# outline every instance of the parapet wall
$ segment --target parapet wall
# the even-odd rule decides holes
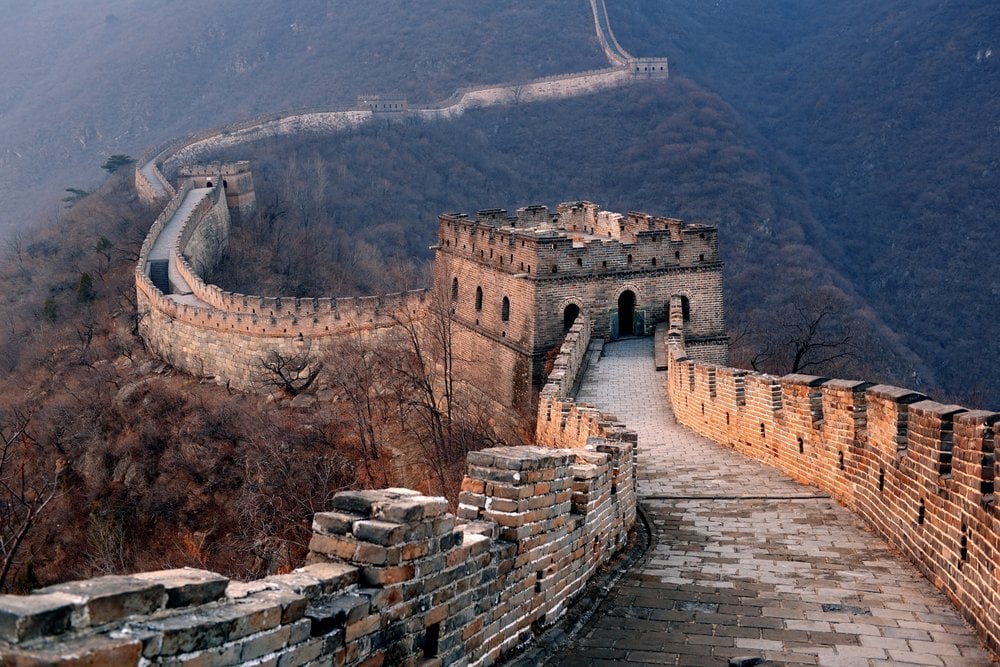
[[[638,443],[637,434],[629,429],[614,416],[603,413],[595,407],[585,404],[579,404],[572,398],[581,373],[585,371],[585,365],[592,332],[592,323],[586,313],[582,313],[567,333],[545,384],[540,392],[535,437],[537,443],[552,447],[585,448],[592,438],[601,438],[630,444],[634,451]]]
[[[403,489],[341,492],[333,500],[334,511],[315,515],[308,565],[291,573],[242,584],[203,570],[185,569],[106,577],[51,586],[26,596],[0,595],[0,652],[5,664],[30,665],[231,665],[242,664],[317,665],[390,665],[491,664],[530,637],[533,627],[549,625],[560,617],[597,568],[618,550],[635,519],[634,464],[631,445],[597,438],[588,450],[521,447],[487,449],[470,454],[457,517],[449,513],[446,501]]]
[[[701,434],[783,471],[800,482],[818,487],[855,512],[917,565],[920,570],[957,605],[965,617],[974,624],[994,651],[1000,650],[1000,596],[994,564],[1000,556],[1000,523],[995,496],[995,444],[1000,433],[1000,414],[938,403],[915,391],[858,381],[830,379],[801,375],[778,377],[693,361],[686,356],[682,334],[675,328],[667,341],[669,360],[667,386],[676,419]]]

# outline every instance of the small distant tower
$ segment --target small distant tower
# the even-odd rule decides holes
[[[358,97],[358,108],[364,110],[370,111],[374,114],[405,114],[408,110],[408,101],[406,97],[399,97],[397,96],[389,97],[378,95],[363,95]]]
[[[633,58],[628,61],[633,78],[669,79],[669,67],[667,58]]]

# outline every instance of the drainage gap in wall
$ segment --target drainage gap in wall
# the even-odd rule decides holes
[[[967,527],[964,523],[961,527],[960,554],[960,560],[959,567],[963,563],[967,561],[968,551],[968,546]]]
[[[433,658],[438,656],[438,648],[440,633],[440,623],[434,623],[426,628],[423,646],[423,658]]]

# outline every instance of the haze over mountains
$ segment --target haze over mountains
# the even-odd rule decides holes
[[[66,187],[92,188],[101,178],[100,164],[112,153],[140,154],[153,146],[189,133],[277,111],[311,106],[344,107],[355,103],[358,95],[381,91],[404,95],[419,103],[443,99],[462,85],[522,79],[606,65],[594,36],[592,15],[587,2],[565,1],[545,3],[544,11],[518,2],[426,2],[301,0],[292,3],[176,0],[94,0],[46,0],[30,3],[2,0],[0,103],[0,230],[9,229],[59,201]]]
[[[1000,343],[995,335],[1000,284],[995,227],[1000,197],[1000,43],[993,43],[1000,21],[996,3],[884,0],[875,10],[859,0],[838,3],[608,0],[609,15],[620,43],[634,54],[670,57],[673,79],[668,85],[611,92],[575,100],[481,111],[451,123],[370,128],[319,142],[297,140],[230,156],[260,160],[262,190],[277,193],[296,158],[303,186],[315,175],[301,167],[318,156],[330,162],[328,188],[315,202],[330,211],[330,224],[373,243],[388,238],[420,257],[437,212],[588,197],[614,210],[637,208],[718,223],[727,273],[732,321],[756,323],[803,291],[832,293],[865,321],[867,366],[876,377],[994,407],[1000,406]],[[66,187],[93,188],[102,176],[99,166],[110,153],[137,154],[180,135],[271,112],[306,106],[346,106],[367,91],[406,95],[414,104],[442,99],[462,85],[518,80],[603,66],[588,2],[382,2],[197,3],[186,0],[16,3],[6,0],[0,35],[6,65],[0,72],[0,224],[4,230],[56,206]],[[381,248],[373,260],[394,255]]]

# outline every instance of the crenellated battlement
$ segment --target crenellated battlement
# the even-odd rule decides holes
[[[595,332],[603,337],[649,333],[654,325],[669,318],[671,308],[682,311],[691,334],[701,336],[703,359],[724,360],[727,350],[722,308],[721,266],[715,227],[637,212],[622,214],[603,211],[591,201],[558,204],[555,215],[545,205],[521,206],[512,217],[503,209],[483,209],[474,216],[447,213],[440,217],[434,289],[367,297],[284,297],[232,293],[202,280],[224,251],[232,218],[253,213],[254,192],[250,166],[246,161],[229,164],[190,165],[179,168],[178,190],[153,225],[141,251],[136,284],[141,334],[153,352],[181,369],[247,390],[260,386],[255,379],[262,358],[272,355],[321,355],[334,346],[336,337],[351,333],[375,334],[426,317],[431,293],[451,295],[458,356],[472,360],[489,348],[491,363],[468,364],[469,381],[508,407],[534,409],[532,387],[541,387],[544,355],[561,341],[577,314],[585,309],[593,317]],[[155,162],[143,169],[158,174]]]
[[[685,223],[680,220],[636,212],[625,214],[603,211],[592,202],[571,202],[558,205],[556,214],[550,214],[547,206],[520,207],[512,217],[503,209],[479,210],[473,219],[465,214],[445,214],[439,217],[438,251],[464,258],[497,270],[535,280],[564,279],[568,277],[599,275],[625,272],[660,272],[683,269],[697,269],[720,264],[716,227],[708,225]]]
[[[482,209],[473,216],[456,213],[440,215],[435,260],[435,289],[451,293],[459,348],[471,352],[485,345],[506,347],[519,363],[531,366],[531,384],[541,388],[545,355],[561,342],[580,312],[588,311],[594,336],[611,339],[632,335],[649,335],[657,324],[669,320],[672,312],[681,316],[697,347],[698,358],[725,362],[729,350],[723,314],[722,273],[716,227],[634,211],[626,214],[605,211],[590,201],[559,203],[554,212],[542,205],[519,207],[512,216],[506,209]],[[506,388],[524,380],[506,377],[491,369],[491,378],[502,377],[502,395],[525,394],[524,390]]]
[[[903,553],[958,606],[967,619],[983,633],[994,652],[1000,648],[1000,603],[996,596],[996,546],[1000,541],[1000,519],[995,496],[996,463],[995,444],[1000,433],[1000,414],[938,403],[913,390],[867,382],[802,375],[772,376],[695,361],[687,357],[683,333],[675,327],[664,340],[670,360],[666,382],[673,410],[679,421],[717,442],[777,468],[802,483],[818,487],[854,511]]]

